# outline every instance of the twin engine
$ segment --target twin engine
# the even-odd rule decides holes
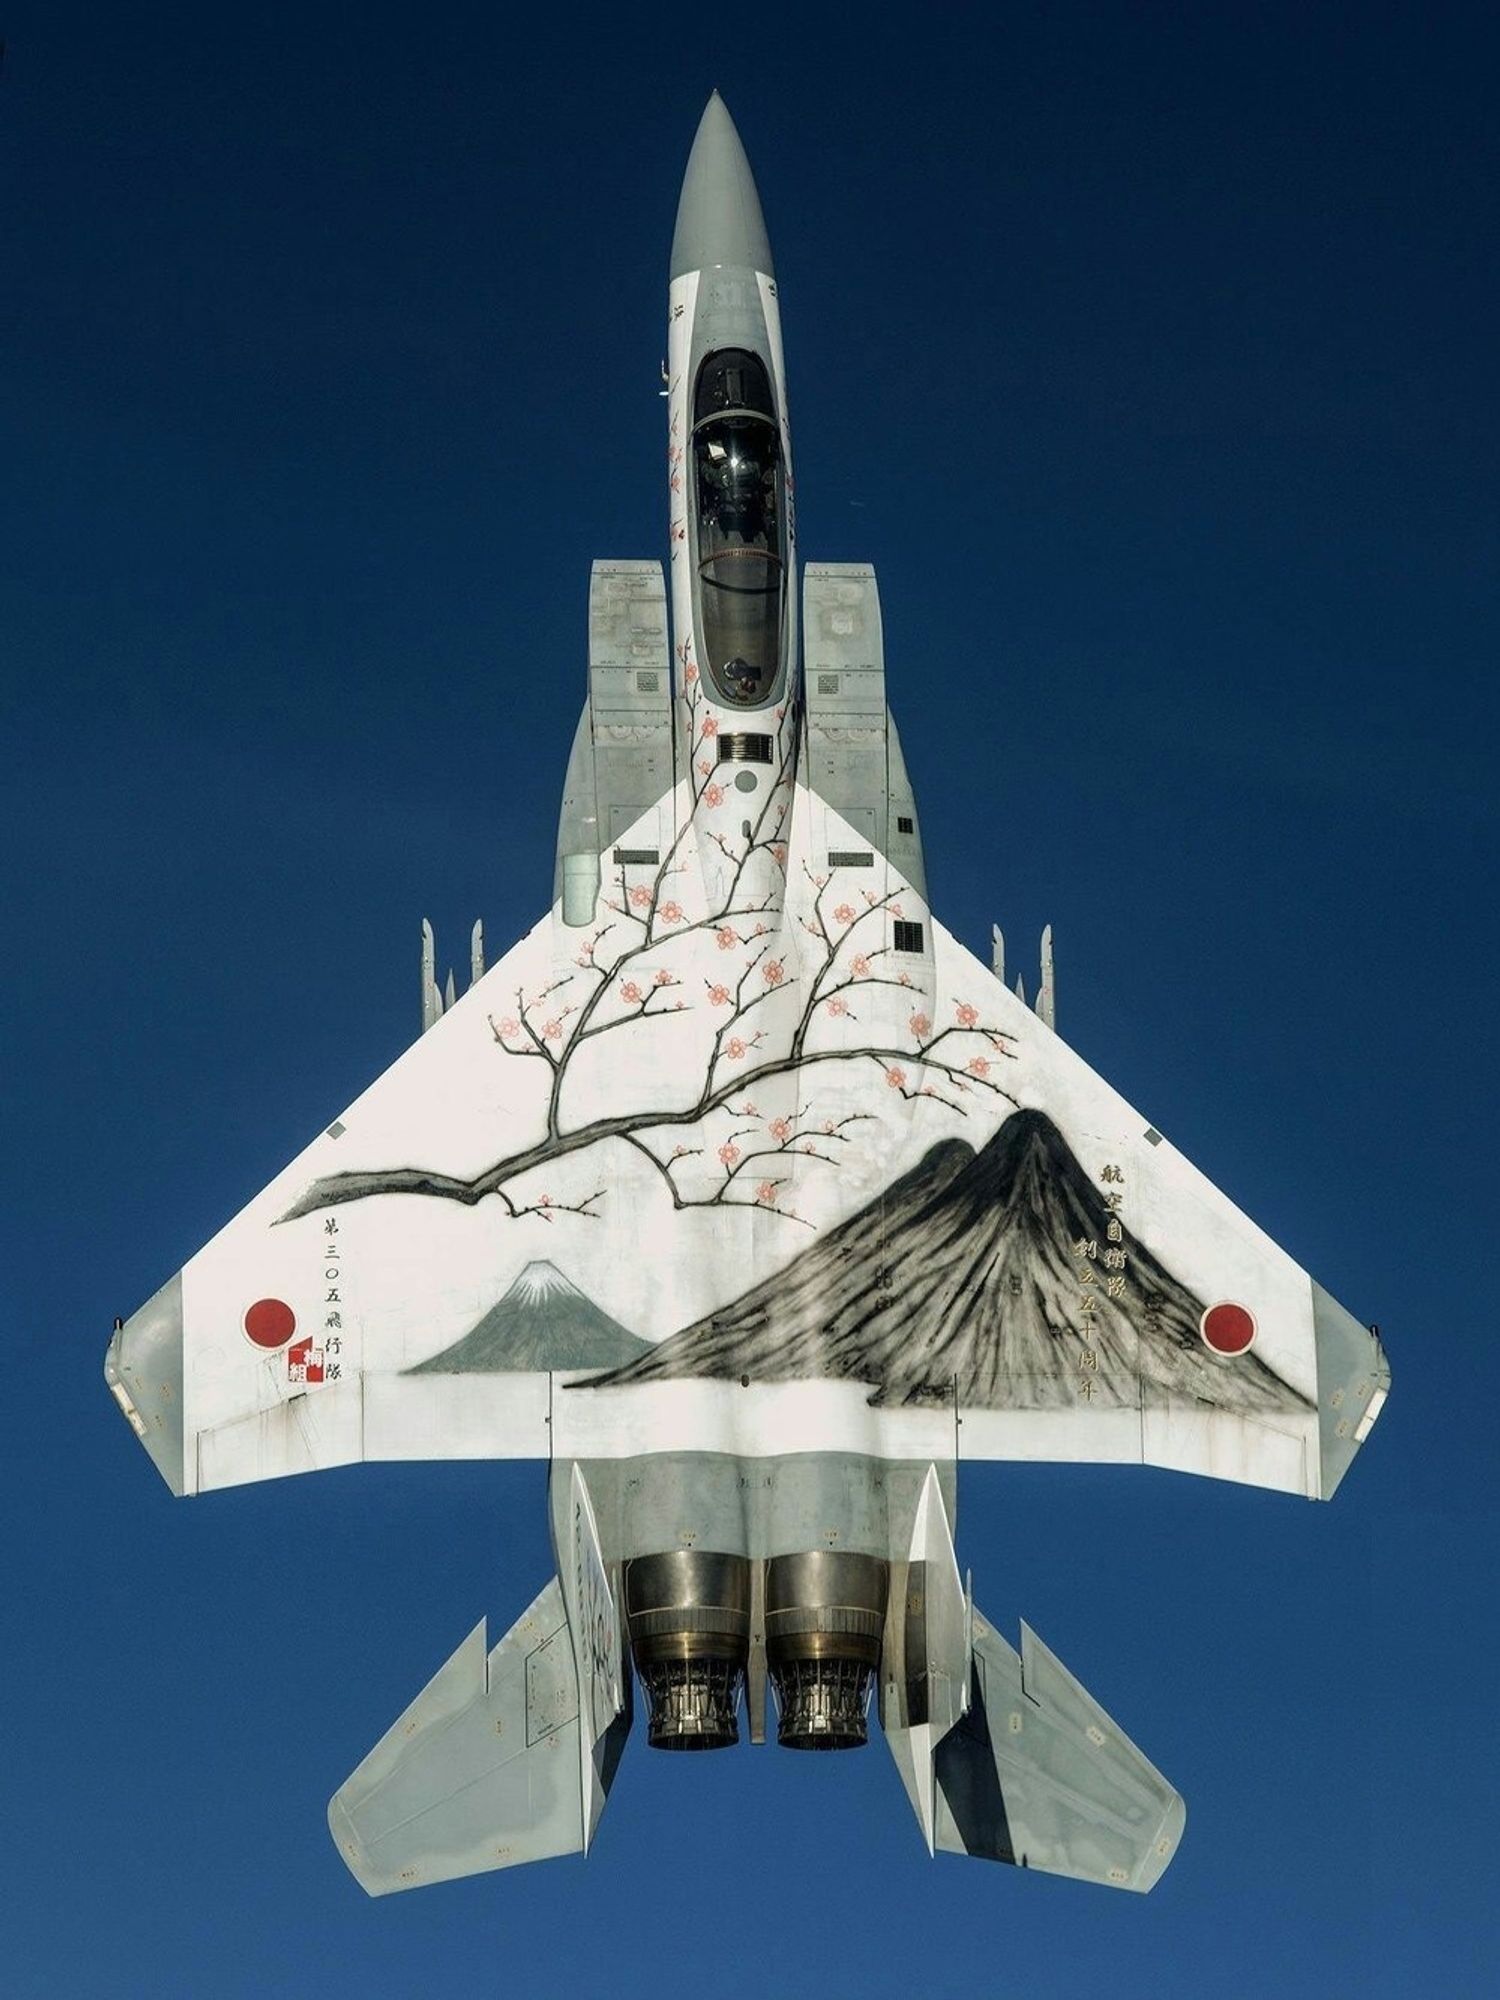
[[[778,1709],[777,1742],[790,1749],[841,1750],[864,1745],[872,1686],[881,1656],[889,1587],[889,1563],[876,1557],[824,1549],[760,1560],[712,1552],[682,1549],[632,1559],[624,1565],[625,1604],[632,1657],[649,1706],[648,1741],[655,1748],[682,1750],[717,1749],[737,1742],[739,1701],[749,1682],[753,1716],[758,1689],[768,1677]]]

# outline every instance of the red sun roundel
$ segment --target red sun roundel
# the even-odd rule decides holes
[[[292,1308],[280,1299],[264,1298],[251,1305],[244,1314],[243,1323],[245,1334],[258,1347],[271,1350],[284,1346],[292,1337],[296,1329],[296,1319]]]
[[[1206,1309],[1200,1321],[1200,1331],[1205,1344],[1215,1353],[1232,1358],[1245,1354],[1253,1343],[1257,1329],[1254,1315],[1245,1306],[1232,1302],[1219,1302]]]

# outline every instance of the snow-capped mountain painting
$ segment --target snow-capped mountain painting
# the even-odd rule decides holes
[[[613,1320],[547,1259],[528,1262],[504,1295],[467,1334],[446,1349],[406,1372],[456,1374],[619,1367],[651,1351],[649,1344]]]

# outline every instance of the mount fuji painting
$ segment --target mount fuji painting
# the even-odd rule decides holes
[[[455,1344],[405,1372],[453,1374],[619,1367],[651,1352],[651,1344],[628,1331],[596,1305],[548,1260],[528,1262],[502,1298]]]
[[[1228,1358],[1210,1351],[1199,1332],[1205,1305],[1142,1244],[1114,1219],[1054,1122],[1038,1110],[1014,1112],[979,1153],[960,1139],[945,1140],[867,1206],[740,1298],[585,1387],[694,1377],[771,1382],[838,1377],[871,1384],[874,1405],[919,1405],[945,1401],[989,1409],[1139,1406],[1181,1401],[1246,1413],[1305,1412],[1309,1402],[1252,1352]]]

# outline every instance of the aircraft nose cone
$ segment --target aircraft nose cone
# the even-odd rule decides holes
[[[712,266],[743,267],[772,276],[774,270],[761,207],[749,163],[735,127],[720,96],[715,91],[703,113],[688,162],[679,202],[671,256],[670,278]]]

